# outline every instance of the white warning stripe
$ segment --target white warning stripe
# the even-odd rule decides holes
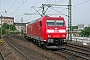
[[[47,33],[54,33],[54,30],[47,30]]]
[[[59,30],[59,33],[65,33],[67,31],[65,30]]]
[[[55,30],[47,30],[47,33],[55,33]],[[59,30],[59,33],[66,33],[66,30]]]

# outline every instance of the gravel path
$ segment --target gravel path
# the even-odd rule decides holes
[[[6,42],[4,40],[4,42],[1,46],[0,44],[0,48],[5,60],[25,60],[27,59],[23,58],[24,57],[20,54],[13,48]]]

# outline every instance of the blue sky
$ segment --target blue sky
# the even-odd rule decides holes
[[[4,16],[10,16],[15,18],[15,22],[21,22],[21,18],[23,17],[23,22],[29,22],[36,19],[40,17],[40,15],[34,15],[36,14],[30,15],[26,15],[23,13],[38,13],[33,9],[30,7],[35,6],[35,9],[39,11],[41,14],[41,10],[42,11],[40,7],[43,5],[41,4],[56,4],[67,5],[69,0],[0,0],[0,14],[2,14]],[[72,25],[85,24],[87,26],[89,23],[90,25],[90,6],[89,8],[90,4],[90,0],[72,0]],[[68,20],[67,16],[64,16],[68,14],[67,12],[69,11],[65,8],[68,8],[63,6],[64,7],[57,6],[59,7],[52,6],[54,7],[49,8],[46,13],[47,14],[59,14],[61,15],[56,15],[59,16],[63,16],[65,18],[66,22],[68,22]],[[5,9],[7,12],[8,13],[4,13]],[[60,11],[62,13],[57,12],[58,11]],[[65,14],[63,15],[61,13]],[[55,11],[56,9],[57,11]],[[89,2],[86,2],[87,1]]]

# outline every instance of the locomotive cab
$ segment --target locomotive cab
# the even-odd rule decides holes
[[[44,33],[45,37],[45,39],[47,42],[47,48],[60,48],[64,45],[65,45],[66,42],[63,41],[66,39],[66,25],[64,19],[65,18],[60,18],[62,17],[58,18],[47,18],[46,21],[46,29],[45,27],[46,33]]]

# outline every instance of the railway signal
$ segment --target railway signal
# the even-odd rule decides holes
[[[4,42],[4,40],[2,39],[0,39],[0,44],[3,44]]]

